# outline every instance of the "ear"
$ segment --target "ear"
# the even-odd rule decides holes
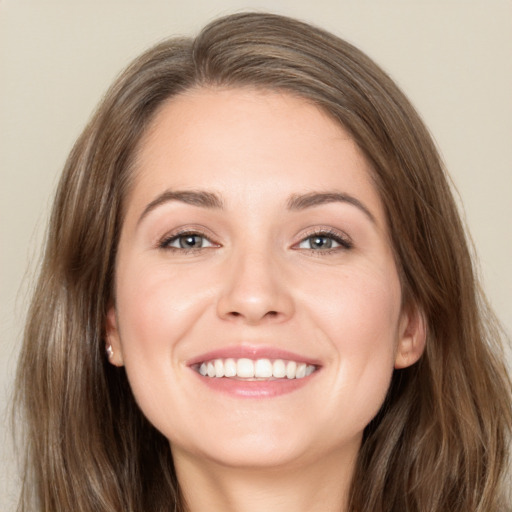
[[[399,330],[399,336],[395,359],[395,369],[399,369],[409,367],[419,360],[424,351],[426,342],[426,324],[424,315],[418,307],[414,306],[409,308],[404,308],[400,321]]]
[[[119,367],[124,365],[121,345],[115,308],[112,304],[108,309],[106,317],[106,324],[105,328],[106,334],[106,344],[105,349],[110,363]]]

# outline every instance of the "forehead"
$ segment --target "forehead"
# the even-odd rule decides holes
[[[278,193],[287,194],[340,189],[340,192],[356,194],[372,205],[377,217],[382,216],[382,206],[372,179],[371,166],[347,131],[324,111],[306,100],[288,93],[257,90],[250,88],[196,88],[169,99],[159,109],[140,143],[135,165],[134,196],[144,196],[145,201],[151,200],[151,196],[167,188],[206,188],[220,194],[239,198],[252,194],[273,196]]]

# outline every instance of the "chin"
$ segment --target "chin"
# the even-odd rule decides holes
[[[293,466],[300,463],[305,458],[305,452],[304,447],[270,443],[265,441],[265,439],[255,439],[253,442],[248,439],[234,442],[221,442],[199,451],[196,449],[190,455],[204,460],[208,460],[218,465],[239,469],[253,469],[251,470],[278,468]],[[174,453],[176,449],[170,443]]]
[[[346,438],[336,438],[332,435],[328,436],[325,432],[317,432],[305,425],[298,429],[291,428],[295,422],[289,420],[276,424],[263,426],[254,422],[249,422],[245,430],[238,425],[236,431],[230,428],[226,430],[211,427],[208,435],[195,440],[189,438],[186,444],[175,443],[171,439],[171,447],[175,455],[184,454],[196,460],[208,461],[225,467],[253,469],[291,468],[308,464],[313,464],[332,453],[345,449],[350,446],[351,451],[359,449],[362,436],[362,432]]]

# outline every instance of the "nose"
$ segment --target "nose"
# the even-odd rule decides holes
[[[270,322],[280,323],[290,318],[294,312],[294,304],[284,269],[271,256],[254,251],[247,250],[244,254],[234,255],[232,259],[225,263],[229,270],[225,273],[226,279],[222,281],[222,291],[218,299],[217,308],[217,315],[223,319],[253,325]]]

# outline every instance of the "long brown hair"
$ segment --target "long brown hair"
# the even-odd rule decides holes
[[[17,380],[17,402],[24,418],[26,455],[23,487],[19,510],[152,512],[168,510],[171,502],[177,511],[186,510],[177,482],[168,441],[143,416],[133,399],[124,370],[108,364],[104,355],[104,329],[106,310],[112,298],[115,261],[123,208],[140,139],[163,101],[194,86],[252,87],[290,92],[320,106],[349,131],[373,166],[373,178],[385,206],[403,290],[404,307],[419,307],[429,328],[426,350],[418,364],[395,372],[383,408],[366,429],[351,492],[351,512],[494,512],[507,510],[504,485],[512,420],[512,387],[505,368],[500,329],[479,288],[463,228],[438,153],[419,116],[391,79],[362,52],[331,34],[297,21],[276,15],[247,13],[229,16],[210,23],[195,39],[170,39],[140,56],[113,85],[69,156],[56,194],[42,268],[28,316]]]

